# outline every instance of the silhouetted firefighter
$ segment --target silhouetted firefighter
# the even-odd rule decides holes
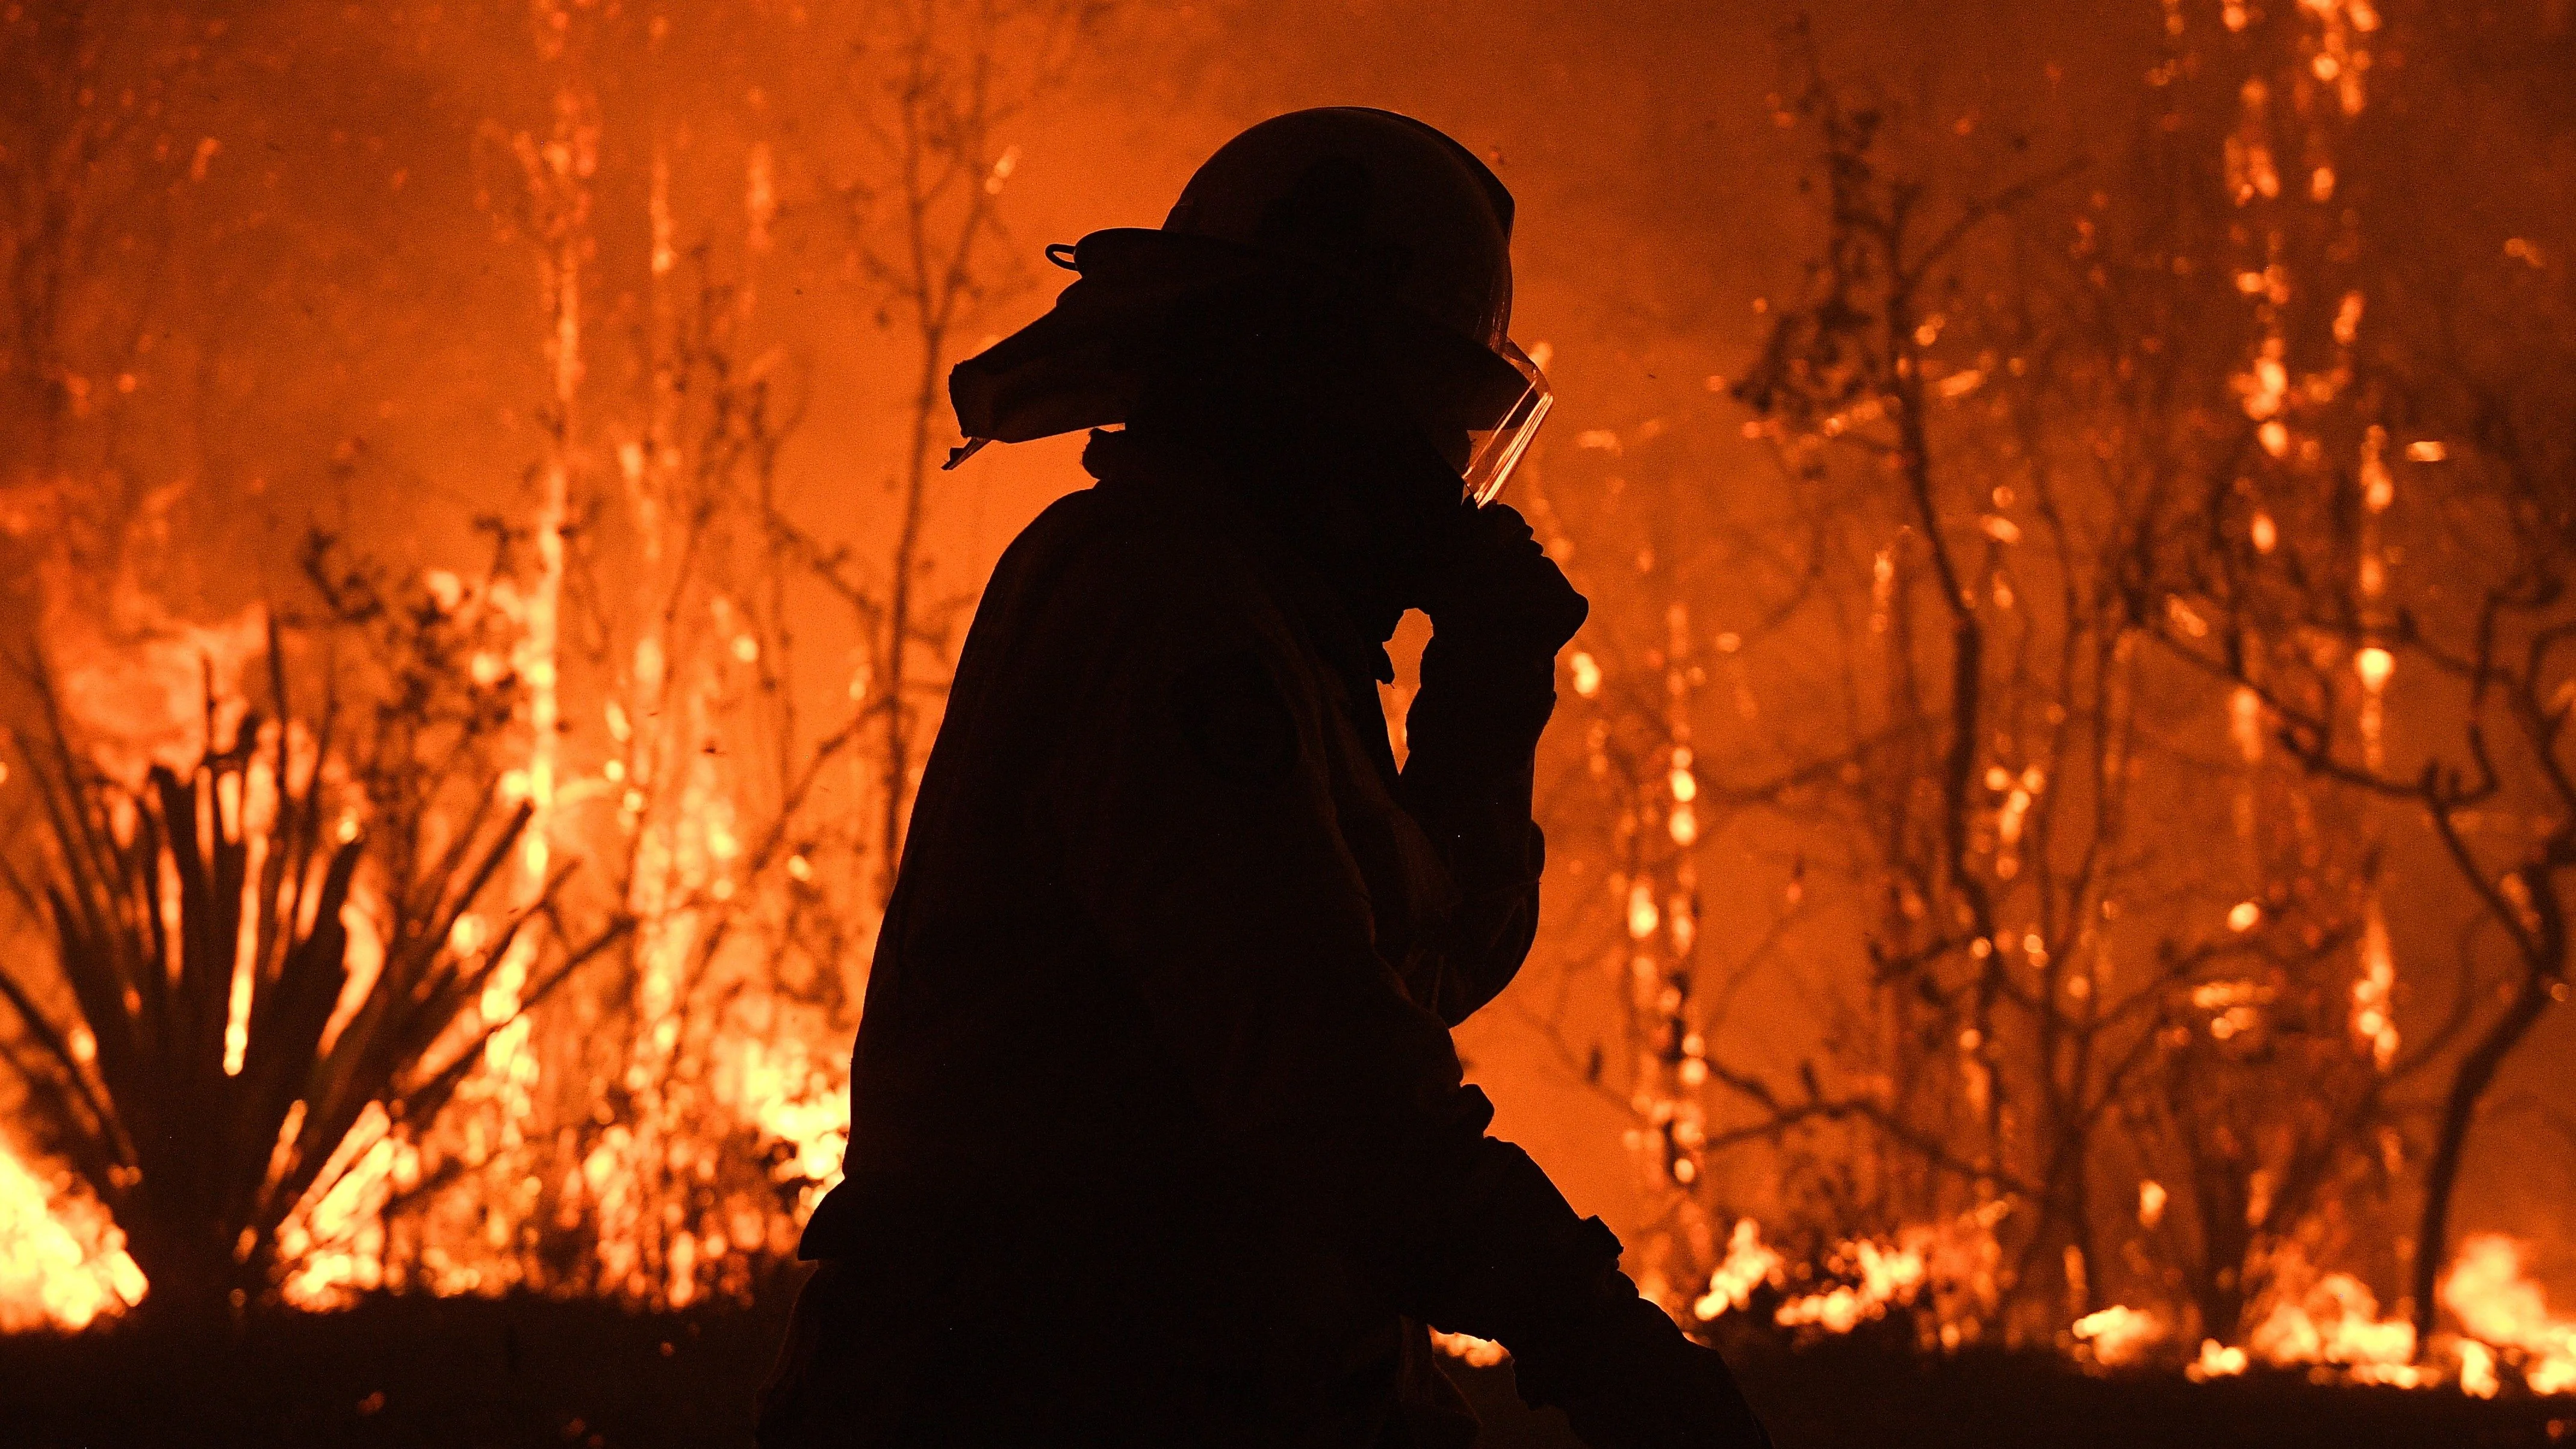
[[[1051,506],[1005,553],[980,606],[918,798],[854,1053],[848,1179],[820,1204],[801,1251],[817,1260],[760,1415],[763,1445],[1468,1445],[1476,1421],[1435,1364],[1425,1324],[1501,1341],[1527,1399],[1561,1407],[1593,1446],[1765,1444],[1719,1355],[1691,1342],[1617,1270],[1619,1243],[1597,1219],[1580,1219],[1525,1153],[1486,1134],[1491,1105],[1463,1081],[1448,1030],[1503,989],[1533,939],[1543,843],[1530,815],[1534,748],[1554,703],[1554,657],[1588,609],[1498,492],[1548,408],[1545,379],[1508,339],[1510,194],[1472,154],[1429,126],[1380,111],[1327,108],[1280,117],[1245,132],[1200,169],[1160,230],[1106,230],[1049,252],[1081,275],[1043,319],[954,370],[950,388],[969,447],[1096,427],[1083,461],[1098,485]],[[1400,773],[1374,686],[1393,677],[1383,644],[1408,606],[1434,622]]]

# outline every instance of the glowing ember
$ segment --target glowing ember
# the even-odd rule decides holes
[[[1703,1321],[1748,1306],[1753,1289],[1765,1283],[1779,1283],[1785,1263],[1780,1254],[1761,1243],[1758,1225],[1751,1218],[1739,1219],[1731,1233],[1726,1257],[1712,1274],[1707,1292],[1693,1303],[1692,1312]]]
[[[1602,681],[1602,672],[1599,665],[1590,654],[1579,651],[1571,656],[1572,679],[1577,694],[1585,698],[1590,698],[1598,694]]]
[[[1894,1246],[1863,1240],[1844,1244],[1833,1259],[1833,1267],[1857,1279],[1822,1292],[1790,1299],[1777,1310],[1776,1321],[1785,1326],[1817,1325],[1830,1333],[1847,1333],[1863,1321],[1883,1316],[1891,1305],[1911,1304],[1926,1281],[1926,1267],[1920,1240]]]
[[[2395,968],[2388,930],[2376,897],[2369,903],[2362,945],[2362,971],[2352,987],[2351,1027],[2355,1037],[2370,1048],[2375,1064],[2384,1072],[2393,1063],[2400,1041],[2393,1010]]]
[[[2214,1339],[2205,1339],[2202,1344],[2197,1360],[2186,1368],[2186,1375],[2194,1381],[2203,1381],[2210,1378],[2242,1374],[2248,1366],[2248,1355],[2243,1348],[2226,1346]]]
[[[1509,1355],[1500,1343],[1466,1334],[1450,1333],[1434,1330],[1431,1335],[1435,1348],[1474,1367],[1491,1367],[1500,1363]]]
[[[2088,1347],[2095,1361],[2107,1367],[2116,1367],[2141,1361],[2166,1334],[2166,1324],[2156,1313],[2115,1305],[2077,1319],[2069,1332]]]
[[[1643,940],[1654,935],[1660,923],[1661,917],[1650,882],[1640,880],[1632,884],[1629,894],[1628,915],[1629,932],[1633,939]]]

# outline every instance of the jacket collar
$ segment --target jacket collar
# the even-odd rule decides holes
[[[1238,542],[1256,561],[1320,655],[1358,686],[1364,681],[1392,683],[1395,672],[1382,640],[1374,639],[1359,624],[1345,597],[1318,565],[1268,527],[1243,503],[1239,489],[1218,462],[1177,440],[1139,435],[1132,430],[1095,430],[1084,452],[1081,465],[1097,480],[1104,496],[1137,503],[1155,516],[1189,520]],[[1375,689],[1356,686],[1353,700],[1376,704]]]

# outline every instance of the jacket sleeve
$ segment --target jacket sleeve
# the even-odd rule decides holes
[[[1461,902],[1440,942],[1441,979],[1434,1009],[1453,1026],[1499,994],[1522,966],[1536,933],[1544,839],[1531,814],[1535,750],[1554,703],[1553,661],[1525,650],[1505,651],[1436,634],[1423,656],[1421,688],[1406,718],[1408,757],[1402,776],[1403,801],[1439,850],[1461,890]]]
[[[1523,1152],[1485,1135],[1491,1106],[1464,1081],[1444,1021],[1414,1001],[1376,948],[1362,877],[1338,830],[1323,760],[1324,706],[1279,642],[1184,625],[1153,639],[1136,639],[1063,710],[1062,748],[1039,818],[1057,840],[1068,896],[1146,1016],[1209,1126],[1212,1148],[1266,1187],[1294,1199],[1346,1245],[1403,1311],[1443,1326],[1495,1338],[1550,1318],[1550,1297],[1578,1292],[1616,1259],[1616,1239],[1576,1215]]]

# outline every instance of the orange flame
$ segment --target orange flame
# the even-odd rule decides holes
[[[143,1275],[123,1247],[123,1238],[99,1203],[70,1192],[68,1174],[49,1184],[0,1141],[0,1334],[48,1328],[78,1331],[103,1316],[112,1316],[141,1301],[148,1289]]]
[[[2524,1375],[2533,1392],[2546,1395],[2576,1391],[2576,1319],[2551,1316],[2541,1289],[2523,1276],[2523,1245],[2503,1235],[2483,1234],[2466,1238],[2440,1291],[2440,1302],[2457,1318],[2470,1337],[2463,1344],[2463,1383],[2467,1386],[2469,1353],[2489,1345],[2521,1352]]]

